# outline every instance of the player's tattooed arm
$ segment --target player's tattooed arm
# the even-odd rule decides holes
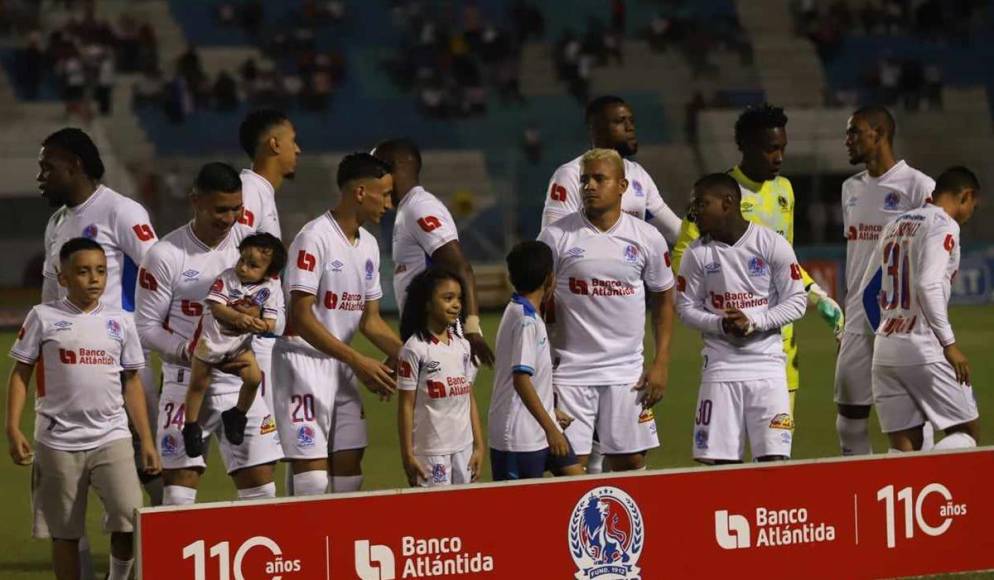
[[[644,408],[650,408],[661,400],[667,387],[670,356],[670,347],[674,314],[674,290],[672,287],[662,292],[650,292],[649,297],[652,326],[655,345],[654,358],[637,385],[635,389],[642,391],[641,400]]]
[[[452,240],[435,250],[432,254],[432,263],[457,274],[461,279],[464,291],[464,308],[467,315],[467,322],[465,328],[466,339],[470,343],[472,357],[476,366],[484,365],[492,367],[495,359],[494,354],[485,340],[479,327],[479,308],[476,290],[475,276],[471,265],[464,255],[458,240]]]
[[[382,317],[379,300],[366,300],[360,324],[360,331],[382,352],[388,356],[387,365],[396,368],[395,362],[391,365],[389,361],[395,361],[403,345],[398,335]]]
[[[17,361],[12,369],[8,385],[6,424],[6,433],[8,441],[9,454],[16,465],[30,465],[33,459],[33,452],[30,444],[20,428],[21,420],[27,397],[28,388],[35,365]]]
[[[316,298],[314,294],[295,290],[291,292],[290,309],[290,324],[300,336],[317,350],[343,362],[353,369],[360,381],[371,391],[382,395],[394,392],[396,388],[396,382],[389,367],[373,358],[363,355],[330,333],[315,317],[313,309]]]

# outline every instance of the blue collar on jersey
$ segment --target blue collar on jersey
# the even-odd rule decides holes
[[[537,312],[530,302],[527,299],[515,292],[516,293],[512,293],[512,302],[522,305],[524,309],[525,314],[535,316]]]

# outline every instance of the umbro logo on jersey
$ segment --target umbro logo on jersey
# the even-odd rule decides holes
[[[199,278],[200,272],[196,270],[190,269],[182,272],[182,276],[186,279],[190,281],[194,281]]]
[[[72,322],[64,320],[60,320],[54,324],[57,330],[61,331],[62,330],[69,330],[72,326]]]
[[[566,255],[569,256],[578,258],[584,256],[585,250],[581,248],[577,247],[573,247],[566,252]]]
[[[441,365],[439,361],[430,361],[426,366],[426,373],[431,374],[437,372],[440,370]]]
[[[721,270],[721,264],[717,262],[713,262],[705,265],[705,272],[708,274],[718,274]]]
[[[336,259],[330,263],[333,272],[341,272],[344,265],[345,264],[341,261]]]

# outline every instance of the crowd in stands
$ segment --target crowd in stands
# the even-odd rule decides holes
[[[837,57],[847,36],[880,37],[911,37],[918,41],[943,45],[970,46],[982,24],[983,14],[989,3],[985,0],[927,0],[914,2],[910,0],[866,0],[857,9],[845,0],[822,3],[815,0],[797,0],[791,5],[798,34],[812,39],[823,62],[830,63]],[[926,105],[931,109],[942,109],[942,70],[938,63],[914,57],[898,57],[892,54],[884,54],[878,60],[867,63],[867,69],[863,71],[864,89],[872,100],[888,106],[900,105],[909,110],[916,110]],[[830,97],[837,104],[849,105],[859,97],[852,91],[843,91]]]
[[[717,72],[709,57],[716,51],[726,51],[738,54],[743,65],[749,66],[753,59],[751,43],[736,16],[731,14],[721,15],[707,14],[703,15],[693,12],[693,2],[689,0],[660,0],[661,7],[653,17],[645,31],[645,35],[651,47],[655,50],[661,52],[672,49],[679,51],[686,59],[695,75],[701,75]]]
[[[264,3],[255,0],[244,2],[221,1],[214,6],[215,24],[222,28],[242,29],[250,44],[260,49],[261,59],[249,58],[235,71],[221,70],[212,78],[205,69],[198,49],[192,45],[179,57],[175,65],[175,74],[168,82],[157,69],[148,71],[135,83],[135,107],[161,107],[170,121],[179,124],[196,110],[235,111],[245,104],[254,107],[299,108],[310,111],[322,111],[327,108],[332,95],[345,79],[345,55],[338,50],[322,48],[316,39],[319,29],[341,25],[347,17],[345,2],[339,0],[306,2],[280,19],[273,19],[267,15]]]
[[[473,2],[444,6],[419,0],[394,0],[391,12],[391,26],[402,39],[401,47],[383,64],[391,77],[401,88],[416,93],[420,110],[431,118],[455,118],[485,114],[490,94],[496,94],[504,104],[522,103],[524,99],[520,90],[520,46],[531,37],[541,37],[544,33],[543,16],[534,3],[524,0],[516,0],[509,5],[504,24],[489,17]]]

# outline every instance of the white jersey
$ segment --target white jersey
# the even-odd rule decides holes
[[[843,222],[847,240],[846,265],[845,332],[872,335],[879,321],[879,308],[876,302],[876,287],[868,288],[861,283],[871,269],[869,280],[873,280],[873,273],[879,269],[879,259],[876,255],[877,243],[885,225],[900,214],[923,206],[929,198],[936,184],[930,177],[911,167],[901,160],[885,173],[877,178],[872,177],[865,170],[847,179],[842,185],[842,198]]]
[[[646,170],[639,163],[623,158],[625,175],[629,185],[622,198],[622,210],[639,219],[652,222],[663,235],[669,244],[675,244],[679,236],[682,221],[664,202],[656,185]],[[582,171],[582,156],[558,167],[550,181],[544,207],[541,226],[543,230],[557,220],[582,209],[582,200],[580,179]]]
[[[275,198],[275,191],[271,183],[265,178],[250,169],[243,169],[240,174],[242,187],[243,207],[243,213],[238,221],[259,233],[269,233],[277,238],[281,238],[281,230]]]
[[[431,262],[431,255],[438,249],[449,242],[458,239],[458,232],[451,214],[438,198],[420,186],[415,186],[403,197],[398,205],[392,238],[392,257],[395,266],[393,284],[395,298],[399,309],[402,311],[408,286],[415,276],[426,269]]]
[[[952,281],[958,270],[960,257],[959,224],[942,209],[932,204],[902,215],[887,225],[880,240],[876,262],[884,272],[878,299],[882,317],[876,334],[873,363],[890,366],[918,365],[945,361],[943,347],[955,343],[955,338],[947,313]]]
[[[379,251],[376,239],[363,228],[359,228],[358,238],[353,245],[329,211],[303,226],[291,245],[284,287],[289,302],[289,292],[298,291],[316,296],[313,307],[315,317],[330,333],[343,342],[349,343],[359,327],[366,301],[379,300],[382,296],[379,271]],[[290,345],[319,356],[328,357],[296,334],[289,324],[284,334]]]
[[[785,377],[786,363],[780,328],[803,317],[807,301],[796,256],[789,243],[775,231],[750,222],[747,230],[735,244],[729,245],[706,236],[697,239],[689,247],[682,258],[677,284],[677,313],[685,324],[700,331],[704,340],[702,380],[708,382],[722,382]],[[724,334],[721,322],[728,308],[739,309],[747,315],[755,330],[745,338]]]
[[[233,354],[249,345],[254,334],[250,332],[226,331],[213,316],[209,303],[215,303],[231,306],[242,304],[260,307],[262,319],[276,320],[279,310],[282,305],[282,289],[278,278],[268,278],[258,283],[246,284],[239,279],[233,267],[221,273],[213,283],[206,298],[204,311],[192,342],[194,344],[200,339],[204,340],[207,350],[213,354]]]
[[[553,317],[550,323],[555,384],[560,385],[590,386],[635,383],[643,372],[643,344],[646,317],[645,292],[662,292],[671,288],[674,282],[667,245],[661,234],[645,222],[623,212],[617,222],[607,231],[602,231],[588,221],[582,212],[577,212],[556,222],[542,231],[538,239],[552,248],[556,277]]]
[[[99,304],[89,312],[83,312],[66,298],[34,307],[28,314],[10,352],[11,357],[30,366],[38,362],[35,433],[35,440],[51,448],[66,451],[78,451],[96,448],[113,440],[131,438],[123,398],[122,371],[142,369],[145,364],[142,348],[132,317],[123,311]]]
[[[489,447],[500,451],[519,452],[533,452],[548,447],[547,437],[542,427],[525,406],[515,388],[513,380],[515,372],[528,374],[545,411],[555,423],[555,404],[552,377],[552,362],[546,327],[540,316],[528,300],[514,293],[511,301],[506,307],[497,333],[494,385],[489,410]]]
[[[197,326],[204,311],[204,300],[217,277],[239,260],[238,244],[253,231],[236,222],[225,238],[214,247],[209,247],[196,237],[191,222],[165,235],[148,253],[139,272],[139,285],[136,298],[137,306],[135,316],[138,332],[145,348],[159,353],[163,361],[163,371],[171,376],[190,366],[182,363],[183,351],[188,351]],[[211,388],[217,394],[239,391],[241,384],[240,377],[215,371],[212,375]]]
[[[413,426],[413,450],[415,454],[433,456],[450,454],[461,450],[473,443],[471,416],[471,403],[472,385],[477,369],[471,362],[469,342],[450,331],[448,345],[432,337],[427,342],[415,335],[408,339],[399,353],[397,387],[402,390],[416,391]]]
[[[56,282],[60,264],[59,252],[63,244],[72,238],[83,237],[96,241],[104,248],[107,261],[107,275],[106,290],[101,299],[102,304],[130,312],[135,309],[135,294],[138,266],[148,251],[156,241],[156,235],[150,224],[149,214],[141,204],[100,184],[88,199],[75,207],[63,206],[50,217],[45,232],[45,246],[43,302],[50,302],[66,296],[66,291]]]

